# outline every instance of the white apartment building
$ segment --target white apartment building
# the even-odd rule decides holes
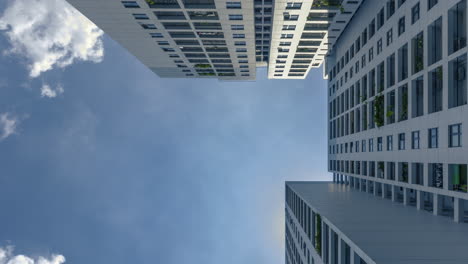
[[[382,198],[375,198],[373,194],[364,192],[347,185],[328,182],[285,182],[285,245],[286,251],[285,264],[444,264],[463,264],[468,263],[468,255],[466,250],[468,246],[468,225],[455,223],[450,218],[435,216],[423,210],[416,210],[402,204],[396,204],[390,200]]]
[[[467,84],[467,0],[365,0],[326,57],[325,68],[328,79],[328,92],[329,171],[333,172],[335,181],[347,184],[359,189],[421,211],[427,210],[435,215],[448,217],[457,222],[467,222],[468,200],[467,186],[468,138],[465,133],[468,129]]]
[[[67,0],[75,7],[160,77],[180,78],[187,77],[214,77],[224,80],[254,80],[256,71],[254,18],[253,1],[242,1],[234,2],[222,0],[134,0],[130,1],[112,0]]]
[[[205,77],[218,78],[224,80],[254,80],[256,76],[256,67],[268,67],[268,77],[278,79],[304,79],[310,69],[320,67],[328,50],[340,35],[363,0],[338,0],[239,0],[235,1],[231,0],[67,0],[75,7],[160,77],[181,78]]]
[[[304,79],[307,75],[310,69],[319,68],[322,64],[329,48],[333,46],[361,4],[362,0],[357,1],[341,0],[325,0],[303,1],[275,0],[270,56],[268,68],[268,78],[273,79]]]

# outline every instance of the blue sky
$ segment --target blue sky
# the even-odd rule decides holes
[[[21,253],[36,262],[41,255],[50,263],[236,263],[284,263],[284,180],[330,180],[330,175],[326,171],[326,86],[321,69],[312,71],[305,80],[267,80],[265,69],[258,69],[256,82],[224,82],[211,79],[160,79],[106,35],[94,34],[93,54],[80,54],[84,47],[77,44],[60,42],[55,36],[64,34],[56,23],[68,17],[53,15],[55,11],[70,7],[58,0],[19,0],[3,2],[0,6],[0,69],[0,204],[2,210],[0,240],[0,259],[15,259]],[[23,33],[14,31],[32,18],[27,15],[49,17],[35,21],[36,26]],[[57,55],[57,46],[44,44],[58,42],[64,56],[44,66],[44,54]],[[15,5],[36,5],[35,13],[27,14]],[[90,32],[67,32],[67,34],[89,37]],[[31,51],[29,44],[45,50]],[[66,260],[58,259],[55,254],[63,255]],[[23,40],[24,34],[28,35],[28,44]]]

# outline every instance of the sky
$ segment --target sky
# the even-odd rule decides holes
[[[250,82],[230,82],[213,79],[161,79],[110,38],[62,0],[0,0],[0,216],[0,264],[123,263],[217,263],[284,263],[284,180],[331,180],[331,175],[327,172],[326,117],[326,84],[322,77],[322,69],[312,70],[305,80],[268,80],[265,67],[257,69],[257,80]]]

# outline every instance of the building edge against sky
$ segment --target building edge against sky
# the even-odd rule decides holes
[[[235,1],[213,0],[66,0],[75,7],[160,77],[179,78],[208,77],[226,80],[256,80],[256,67],[268,67],[268,79],[305,79],[310,69],[321,67],[329,47],[333,46],[362,1],[336,0],[292,1],[276,0],[241,0]]]

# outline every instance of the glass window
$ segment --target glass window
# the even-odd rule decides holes
[[[405,133],[400,133],[398,136],[399,141],[398,145],[398,149],[401,150],[405,150]]]
[[[408,44],[406,44],[398,50],[398,80],[400,81],[405,80],[408,76]]]
[[[300,2],[287,2],[286,7],[286,9],[301,9],[302,3]]]
[[[400,18],[398,22],[398,36],[401,36],[405,31],[405,16],[404,16]]]
[[[419,149],[420,147],[420,131],[413,131],[412,134],[412,149]]]
[[[229,14],[229,20],[243,20],[243,15],[241,14]]]
[[[123,4],[125,8],[140,8],[140,7],[137,3],[136,1],[122,1],[122,5]]]
[[[145,29],[157,29],[155,25],[154,24],[140,23],[139,23],[142,28]]]
[[[438,2],[438,0],[427,0],[428,4],[428,10],[432,9],[432,7],[434,7]]]
[[[241,9],[241,2],[226,2],[226,8],[229,9]]]
[[[382,151],[383,149],[383,139],[382,137],[378,137],[377,140],[377,151]]]
[[[231,30],[244,30],[244,25],[231,25]]]
[[[466,24],[466,1],[461,1],[449,10],[448,17],[448,25],[449,45],[448,44],[449,51],[449,55],[457,51],[466,46],[466,33],[467,29]]]
[[[431,128],[429,129],[428,130],[428,147],[431,148],[437,148],[438,146],[438,128]]]
[[[138,14],[133,14],[133,17],[138,20],[146,20],[150,18],[145,14],[141,13],[140,13]]]
[[[442,17],[441,17],[438,19],[430,25],[428,27],[428,64],[430,65],[442,59]]]
[[[420,6],[419,2],[414,6],[413,6],[411,10],[412,18],[412,24],[413,24],[417,21],[419,20],[420,16]]]
[[[457,107],[463,105],[467,104],[467,85],[466,76],[467,72],[466,67],[466,62],[467,58],[466,55],[463,55],[449,62],[449,89],[448,93],[449,99],[449,108]]]
[[[412,39],[412,48],[413,68],[413,74],[414,74],[420,71],[424,68],[424,43],[423,32],[420,32],[417,36]]]
[[[392,151],[393,149],[393,137],[394,136],[390,135],[388,136],[387,137],[387,151]]]
[[[369,138],[369,152],[373,152],[374,150],[373,141],[372,137],[370,140]]]
[[[442,66],[441,66],[430,72],[429,73],[429,88],[428,86],[429,92],[428,102],[429,106],[429,113],[432,113],[437,112],[442,110],[442,106],[443,84],[443,71]]]
[[[393,29],[391,29],[387,31],[387,41],[386,45],[389,46],[393,41]]]
[[[461,124],[455,124],[449,126],[449,147],[461,147],[461,137],[462,133],[461,128]]]

